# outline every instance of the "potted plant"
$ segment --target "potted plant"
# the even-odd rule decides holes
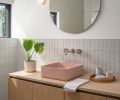
[[[26,52],[26,60],[24,62],[24,67],[26,72],[35,72],[36,70],[36,61],[31,59],[33,58],[32,57],[34,53],[39,54],[43,53],[44,49],[44,43],[42,42],[37,42],[31,39],[24,39],[23,42],[23,46]]]

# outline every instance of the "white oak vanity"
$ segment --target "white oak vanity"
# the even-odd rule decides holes
[[[19,71],[21,72],[10,73],[9,76],[9,90],[8,95],[9,93],[9,100],[120,100],[120,80],[115,81],[117,82],[109,83],[103,83],[89,82],[81,86],[80,87],[77,92],[74,93],[66,92],[63,90],[63,87],[66,82],[64,81],[55,80],[51,79],[43,78],[41,76],[40,71],[38,71],[34,73],[27,73],[23,71]],[[87,78],[88,76],[86,75],[84,76],[81,77],[83,78]]]

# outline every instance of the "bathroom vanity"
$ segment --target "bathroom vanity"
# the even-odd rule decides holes
[[[89,82],[81,86],[80,87],[77,92],[72,93],[68,92],[65,92],[63,89],[63,87],[66,82],[64,81],[55,80],[51,79],[43,78],[41,76],[40,71],[38,71],[34,73],[27,73],[23,71],[19,71],[21,72],[10,73],[9,76],[9,80],[8,85],[9,83],[9,89],[8,93],[9,97],[9,100],[120,100],[120,80],[115,81],[117,82],[109,83],[103,83]],[[88,75],[85,75],[81,77],[84,78],[88,78]]]

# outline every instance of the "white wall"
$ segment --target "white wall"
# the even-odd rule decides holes
[[[80,34],[75,35],[67,33],[65,33],[56,28],[51,20],[50,16],[49,15],[49,0],[47,0],[47,2],[43,7],[39,2],[38,4],[38,0],[16,0],[14,5],[13,6],[13,14],[12,37],[25,37],[26,35],[33,38],[67,38],[72,38],[77,39],[75,38],[83,39],[81,38],[88,39],[120,39],[120,14],[119,10],[120,8],[119,3],[120,5],[120,0],[101,0],[102,2],[102,6],[100,15],[98,19],[90,29]]]

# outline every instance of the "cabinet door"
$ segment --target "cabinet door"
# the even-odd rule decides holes
[[[25,81],[17,79],[11,78],[9,78],[9,89],[8,93],[9,95],[8,96],[9,100],[32,100],[32,83],[30,82]]]
[[[34,83],[33,86],[33,100],[64,100],[64,93],[63,89],[62,89],[55,87],[45,85],[39,84]]]
[[[109,100],[118,100],[120,99],[108,98],[106,99]]]
[[[78,92],[74,93],[70,93],[66,92],[65,95],[65,100],[106,100],[106,97],[95,95],[86,93]]]

